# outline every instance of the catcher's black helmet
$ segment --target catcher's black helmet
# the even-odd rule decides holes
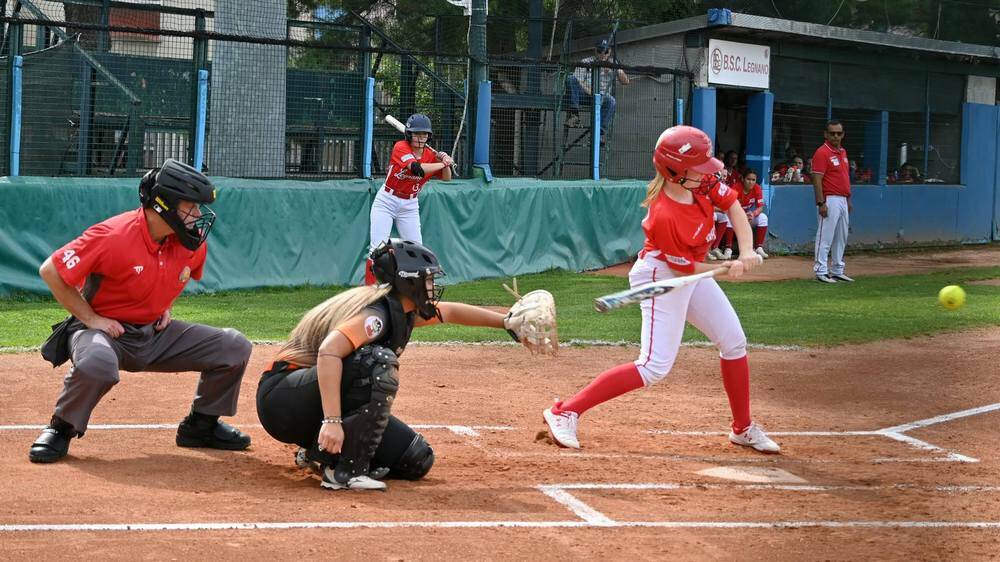
[[[445,275],[435,254],[429,249],[418,243],[397,239],[389,239],[378,246],[371,254],[372,271],[378,283],[392,285],[395,291],[412,299],[421,318],[428,319],[441,316],[436,306],[443,293],[444,288],[436,284],[434,280]],[[427,279],[432,280],[429,288]]]
[[[197,249],[206,240],[216,217],[215,213],[205,204],[214,202],[216,196],[215,187],[207,177],[192,167],[172,159],[167,159],[161,167],[152,169],[140,180],[139,195],[142,205],[155,211],[174,231],[182,245],[192,251]],[[182,217],[177,213],[178,201],[187,201],[200,204],[200,217]]]
[[[404,134],[408,142],[412,137],[412,133],[417,132],[424,132],[428,133],[428,141],[432,138],[433,134],[431,121],[429,117],[423,114],[418,113],[410,116],[407,120],[405,125]]]

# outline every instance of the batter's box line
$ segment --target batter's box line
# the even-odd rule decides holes
[[[1000,528],[1000,521],[979,521],[842,521],[710,522],[706,521],[672,522],[623,522],[611,518],[572,494],[569,490],[670,490],[693,489],[739,489],[762,490],[767,489],[798,492],[867,491],[910,489],[975,493],[1000,491],[999,486],[922,486],[901,484],[861,486],[853,485],[821,485],[712,483],[708,484],[680,483],[580,483],[576,484],[549,484],[535,486],[540,492],[572,512],[589,526],[607,527],[634,526],[679,527],[711,527],[716,526],[726,528],[752,527],[773,528],[800,527],[947,527]]]
[[[418,430],[447,430],[459,436],[472,437],[477,437],[481,435],[480,431],[509,431],[515,429],[511,426],[497,425],[471,425],[449,424],[410,424],[411,428]],[[177,430],[177,424],[94,424],[88,426],[88,430]],[[17,431],[38,430],[45,429],[45,425],[0,425],[0,431]],[[261,424],[241,424],[240,428],[250,428],[263,429]]]
[[[1000,410],[1000,402],[989,405],[968,409],[880,429],[867,431],[769,431],[768,434],[774,436],[822,436],[841,437],[870,436],[886,437],[924,451],[943,454],[942,458],[916,459],[923,462],[954,462],[977,463],[979,459],[961,454],[938,446],[906,434],[906,432],[958,419]],[[728,435],[728,432],[700,431],[648,430],[652,434],[697,436],[720,435]],[[913,459],[879,458],[873,462],[913,462]]]

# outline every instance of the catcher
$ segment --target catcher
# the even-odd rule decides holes
[[[556,352],[555,305],[548,291],[533,291],[522,298],[505,315],[480,307],[453,302],[439,302],[443,289],[435,281],[445,274],[433,252],[419,244],[394,238],[378,246],[370,256],[378,285],[353,288],[328,299],[305,314],[260,380],[257,395],[257,410],[262,425],[270,435],[281,442],[300,445],[295,462],[301,467],[310,466],[322,476],[321,487],[332,489],[386,490],[383,478],[417,480],[428,474],[434,462],[434,454],[426,439],[390,413],[399,385],[399,359],[415,328],[444,322],[507,329],[513,338],[534,352]]]

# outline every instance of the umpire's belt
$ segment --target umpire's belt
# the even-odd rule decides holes
[[[389,193],[399,198],[406,200],[412,199],[418,197],[418,191],[411,194],[405,194],[398,191],[392,189],[387,186],[383,186],[384,190]]]

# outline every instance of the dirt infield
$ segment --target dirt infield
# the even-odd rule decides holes
[[[865,252],[848,255],[845,259],[847,265],[846,273],[854,277],[881,275],[894,275],[917,274],[956,268],[1000,266],[1000,244],[991,244],[948,249],[926,251],[886,252]],[[790,279],[809,279],[813,277],[813,260],[811,256],[773,256],[765,261],[764,266],[743,277],[740,281],[772,281]],[[626,263],[591,272],[595,274],[627,276],[632,263]]]
[[[291,448],[271,440],[257,424],[253,398],[257,378],[274,347],[256,347],[235,421],[255,438],[251,450],[238,453],[175,448],[172,427],[187,411],[197,375],[130,374],[100,403],[86,438],[73,442],[70,459],[48,467],[29,464],[26,450],[51,412],[64,371],[48,368],[36,354],[0,355],[0,458],[0,558],[6,560],[75,557],[117,559],[375,559],[382,560],[769,559],[987,559],[1000,553],[1000,462],[995,429],[1000,420],[1000,389],[996,384],[996,349],[1000,348],[1000,328],[960,334],[828,349],[754,351],[752,355],[754,415],[783,443],[781,456],[766,456],[729,445],[724,436],[729,416],[713,350],[684,347],[673,373],[665,382],[601,406],[584,416],[580,431],[582,451],[558,450],[541,434],[540,412],[554,396],[566,396],[606,367],[635,358],[635,347],[568,348],[556,359],[533,360],[525,351],[508,346],[413,346],[403,357],[402,386],[394,412],[423,431],[437,452],[437,463],[425,482],[390,482],[388,493],[323,491],[315,477],[294,467]],[[744,471],[724,479],[705,472],[722,466]]]

